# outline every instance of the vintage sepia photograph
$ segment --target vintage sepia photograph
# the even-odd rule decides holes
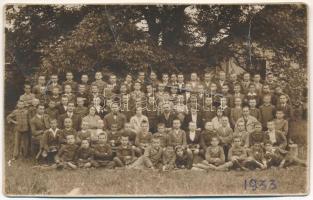
[[[300,3],[278,4],[63,4],[7,4],[2,8],[4,12],[4,79],[4,127],[2,139],[3,147],[3,194],[7,196],[121,197],[156,196],[264,196],[307,195],[309,191],[309,150],[308,71],[308,6]]]

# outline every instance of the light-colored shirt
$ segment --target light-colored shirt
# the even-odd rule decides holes
[[[51,127],[49,130],[51,133],[52,131],[53,137],[56,137],[56,134],[59,129],[57,127],[54,131]]]
[[[197,114],[191,114],[192,120],[192,122],[196,123],[197,121]]]
[[[71,118],[72,118],[73,114],[73,112],[67,112],[68,117]]]
[[[269,138],[270,140],[273,144],[277,142],[276,137],[275,130],[271,131],[269,131],[268,135],[269,133]]]
[[[142,121],[147,121],[148,123],[148,119],[147,116],[143,115],[139,116],[135,115],[136,116],[131,117],[130,121],[132,128],[136,130],[137,134],[140,130],[140,128]]]
[[[191,141],[194,141],[196,134],[195,130],[194,132],[190,132],[189,137]]]

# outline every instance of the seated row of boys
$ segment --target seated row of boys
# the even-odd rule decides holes
[[[175,115],[171,110],[169,104],[164,104],[164,110],[163,115],[158,118],[158,123],[162,125],[165,132],[173,132],[172,128],[178,126],[177,123],[179,123],[179,129],[187,133],[186,140],[201,147],[202,155],[207,146],[200,145],[199,141],[203,141],[204,134],[200,134],[199,132],[213,131],[217,132],[219,136],[223,137],[222,142],[226,144],[224,148],[226,153],[230,143],[233,132],[240,134],[242,140],[246,147],[254,143],[253,138],[259,138],[251,133],[264,130],[267,128],[267,132],[272,142],[280,145],[283,149],[287,146],[288,122],[284,118],[284,112],[280,110],[276,110],[276,119],[273,121],[268,121],[263,129],[261,124],[257,119],[250,115],[250,111],[249,107],[243,107],[241,117],[237,119],[234,125],[230,125],[228,116],[223,115],[222,109],[218,109],[216,116],[210,121],[206,121],[204,125],[199,126],[199,118],[196,111],[194,114],[195,109],[191,109],[191,116],[182,120],[179,115]],[[150,129],[151,123],[151,119],[143,115],[141,107],[136,107],[136,113],[129,121],[125,119],[124,115],[119,112],[119,108],[117,103],[111,104],[111,112],[103,120],[96,114],[96,110],[92,105],[89,109],[89,114],[82,118],[74,115],[73,111],[75,107],[73,103],[68,104],[68,111],[65,115],[60,115],[57,120],[57,126],[64,135],[72,134],[76,136],[77,131],[84,136],[86,135],[90,137],[91,142],[97,141],[97,137],[101,132],[106,131],[111,134],[114,139],[109,140],[117,141],[119,134],[113,134],[123,129],[133,134],[130,134],[130,139],[136,146],[141,142],[135,144],[135,139],[141,138],[142,131],[141,122],[145,120],[148,127],[148,132],[156,133]],[[24,107],[24,103],[20,100],[17,105],[17,109],[10,113],[7,117],[8,122],[15,124],[14,133],[14,147],[13,156],[15,160],[20,153],[27,154],[29,146],[38,148],[33,148],[33,153],[38,151],[39,144],[44,132],[50,128],[50,119],[54,119],[47,114],[44,105],[40,104],[36,107],[35,113],[30,117],[30,111]],[[188,122],[194,122],[195,126],[191,129]],[[63,136],[62,143],[66,140]],[[78,142],[81,140],[78,136]],[[157,127],[159,132],[159,125]]]
[[[179,119],[174,119],[172,130],[166,132],[164,123],[158,124],[158,132],[153,134],[149,132],[149,125],[147,121],[141,122],[141,130],[137,135],[126,122],[125,128],[119,132],[114,124],[111,131],[100,131],[95,135],[91,135],[86,129],[86,122],[82,122],[82,130],[77,133],[70,127],[72,122],[70,118],[66,118],[64,123],[66,132],[58,129],[56,120],[51,120],[51,128],[44,133],[40,143],[41,150],[39,155],[48,160],[56,163],[54,166],[61,168],[65,167],[73,169],[80,167],[86,168],[102,166],[106,168],[123,167],[140,169],[145,168],[169,170],[177,168],[182,168],[198,170],[207,170],[211,169],[220,170],[227,170],[232,167],[244,170],[260,168],[265,169],[269,166],[283,167],[292,163],[306,165],[305,162],[293,156],[285,150],[287,143],[283,134],[278,137],[275,133],[275,124],[271,121],[267,123],[268,131],[263,133],[261,123],[255,123],[255,130],[249,134],[245,131],[244,123],[239,123],[236,132],[229,131],[227,124],[227,119],[222,121],[223,126],[222,131],[216,131],[213,129],[212,122],[206,122],[205,129],[201,134],[196,129],[196,124],[190,121],[187,133],[181,129],[181,123]]]

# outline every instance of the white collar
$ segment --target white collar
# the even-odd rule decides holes
[[[55,133],[59,130],[61,130],[57,128],[54,130],[51,128],[48,130],[54,133]]]

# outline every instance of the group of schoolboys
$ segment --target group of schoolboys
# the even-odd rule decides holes
[[[129,74],[120,82],[114,74],[110,74],[108,82],[104,81],[102,72],[96,72],[94,81],[90,83],[88,74],[82,74],[79,84],[75,80],[72,72],[67,72],[65,80],[60,85],[58,74],[51,74],[49,82],[44,75],[39,75],[37,84],[33,86],[27,83],[23,86],[25,93],[20,96],[15,109],[7,117],[8,123],[13,124],[14,141],[13,160],[23,157],[35,157],[38,162],[48,164],[58,169],[67,168],[74,169],[79,168],[102,167],[110,169],[115,168],[153,169],[170,170],[176,169],[209,170],[222,170],[237,169],[242,170],[265,169],[271,167],[285,167],[291,164],[306,165],[306,162],[289,152],[289,145],[293,143],[289,129],[289,122],[293,120],[293,111],[289,97],[284,91],[284,87],[279,84],[271,73],[267,74],[266,78],[263,82],[260,75],[256,74],[252,76],[248,73],[243,73],[241,82],[236,74],[231,74],[227,78],[225,72],[221,71],[216,74],[208,72],[204,73],[203,81],[196,73],[191,73],[190,81],[186,81],[183,74],[162,74],[162,79],[158,80],[156,72],[151,72],[148,76],[143,72],[139,72],[136,80]]]

